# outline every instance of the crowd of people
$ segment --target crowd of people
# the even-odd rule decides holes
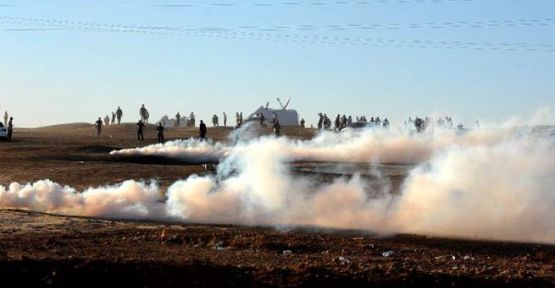
[[[370,117],[370,121],[364,116],[356,116],[354,120],[350,114],[349,116],[337,114],[333,122],[327,115],[328,114],[318,113],[318,120],[317,124],[318,130],[323,130],[334,131],[338,132],[356,122],[361,122],[370,124],[370,126],[381,127],[388,128],[390,124],[389,120],[386,118],[382,120],[378,117]],[[304,118],[303,120],[303,126],[304,124]]]
[[[327,114],[319,113],[318,114],[317,130],[323,130],[334,131],[338,132],[354,123],[368,123],[368,125],[363,127],[374,127],[389,128],[391,123],[388,118],[381,119],[380,117],[369,117],[369,120],[365,115],[355,117],[355,119],[351,116],[337,114],[334,121],[327,116]],[[434,121],[431,117],[422,117],[424,118],[417,117],[413,118],[409,117],[408,121],[404,121],[404,127],[412,129],[419,133],[426,131],[431,126],[443,128],[463,130],[465,129],[463,125],[459,124],[455,126],[452,117],[447,116],[441,117]],[[301,122],[301,127],[304,127],[304,118]],[[479,121],[476,121],[476,127],[480,126]]]
[[[448,116],[444,116],[446,117],[441,117],[434,121],[431,117],[423,117],[425,118],[415,117],[414,120],[411,116],[407,121],[404,121],[404,126],[409,128],[414,125],[415,130],[419,133],[421,133],[433,126],[441,128],[451,129],[455,129],[452,117]],[[464,125],[461,123],[456,126],[456,129],[461,130],[465,130]],[[476,127],[479,128],[479,121],[476,121]]]
[[[345,115],[337,114],[334,120],[323,113],[318,113],[317,129],[338,132],[355,123],[365,123],[363,127],[372,127],[388,129],[390,126],[390,122],[388,118],[372,117],[367,117],[364,115],[354,117]],[[445,116],[434,121],[431,117],[409,117],[404,123],[404,127],[413,129],[420,134],[432,126],[447,128],[455,128],[460,130],[464,130],[464,126],[460,124],[454,127],[453,121],[451,117]],[[155,128],[157,136],[158,142],[162,143],[165,141],[164,130],[170,123],[175,127],[182,127],[184,122],[186,127],[196,127],[195,115],[192,111],[188,117],[184,117],[178,112],[175,116],[175,120],[171,120],[165,115]],[[111,119],[108,114],[103,120],[100,116],[96,122],[97,133],[100,137],[102,130],[102,126],[120,124],[124,113],[120,106],[112,114]],[[274,112],[271,122],[261,113],[249,117],[248,121],[253,121],[258,122],[263,127],[268,127],[267,123],[271,123],[275,136],[281,136],[281,125],[277,116]],[[144,141],[144,130],[149,119],[149,112],[143,103],[139,110],[140,119],[137,124],[137,141]],[[228,121],[227,115],[224,111],[221,118],[215,113],[212,117],[212,127],[220,127],[220,119],[222,119],[223,127],[227,127]],[[207,125],[201,120],[199,126],[199,138],[205,141],[207,134]],[[243,112],[236,112],[236,127],[242,126],[244,122]],[[306,121],[302,118],[299,123],[299,128],[306,128]],[[7,111],[4,118],[7,122]],[[475,125],[480,126],[477,120]]]

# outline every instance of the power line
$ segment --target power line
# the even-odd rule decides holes
[[[287,7],[304,6],[318,7],[319,6],[342,6],[355,5],[360,6],[382,4],[419,4],[450,3],[455,3],[476,2],[482,0],[375,0],[371,1],[318,1],[300,2],[296,1],[272,3],[270,2],[245,3],[235,2],[217,2],[196,4],[188,3],[173,3],[154,5],[158,7],[175,8],[208,7],[241,7],[239,6],[248,7],[268,7],[283,6]]]
[[[275,31],[295,30],[304,31],[327,30],[335,30],[339,31],[346,30],[362,30],[385,29],[395,30],[406,29],[437,29],[460,28],[492,28],[496,27],[549,26],[555,25],[555,19],[551,18],[519,19],[492,20],[470,21],[427,22],[397,23],[352,24],[340,25],[313,25],[309,24],[297,25],[278,25],[268,26],[244,25],[235,27],[213,26],[191,28],[160,26],[145,26],[83,22],[79,21],[67,21],[36,18],[12,17],[1,16],[0,19],[5,23],[12,21],[22,21],[52,23],[60,23],[80,25],[94,27],[104,27],[133,29],[142,28],[172,30],[235,30],[240,29],[244,30]]]
[[[242,29],[266,31],[300,30],[304,31],[325,30],[335,30],[339,31],[344,30],[365,30],[388,29],[392,30],[411,29],[438,29],[461,28],[483,28],[537,26],[551,26],[555,25],[555,20],[551,18],[543,18],[541,19],[527,19],[505,20],[468,21],[437,22],[409,23],[385,23],[363,24],[358,23],[342,25],[285,25],[263,26],[243,26],[235,27],[235,29]]]
[[[63,28],[60,30],[73,30],[91,32],[110,32],[163,35],[229,39],[291,43],[300,43],[357,46],[386,47],[428,48],[441,49],[461,49],[484,50],[521,51],[532,51],[555,52],[555,46],[548,44],[544,44],[520,42],[516,43],[499,42],[449,41],[426,40],[416,39],[392,39],[361,37],[327,36],[319,35],[308,35],[285,33],[275,33],[252,31],[240,31],[216,29],[182,29],[170,27],[156,26],[123,25],[119,24],[99,23],[45,19],[23,18],[16,20],[11,17],[0,17],[0,22],[14,22],[18,24],[28,24],[43,27],[50,27]],[[48,29],[42,30],[27,30],[21,27],[19,31],[48,31]]]

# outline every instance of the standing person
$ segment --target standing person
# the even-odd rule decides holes
[[[388,118],[385,118],[383,122],[383,127],[387,129],[388,129],[390,125],[390,120],[389,122]]]
[[[180,127],[181,121],[181,116],[179,112],[176,114],[176,118],[175,127]]]
[[[103,123],[101,117],[99,117],[97,121],[95,123],[97,132],[97,136],[100,136],[102,128]]]
[[[164,127],[161,122],[160,122],[157,128],[156,129],[157,133],[158,143],[164,143],[165,139],[164,138]]]
[[[106,126],[110,125],[110,117],[107,115],[109,114],[107,114],[104,119],[104,122]]]
[[[274,122],[273,127],[274,132],[277,138],[278,137],[280,136],[280,131],[281,127],[277,118]]]
[[[300,126],[301,128],[305,128],[305,121],[303,117],[300,122]]]
[[[190,122],[192,127],[195,127],[196,125],[196,121],[195,116],[193,112],[191,112],[190,115]]]
[[[264,127],[266,127],[265,123],[264,125],[265,119],[265,117],[263,113],[260,113],[260,125]]]
[[[236,112],[236,126],[239,127],[240,125],[240,119],[239,112]]]
[[[203,121],[201,119],[199,127],[200,137],[201,141],[206,140],[207,128]]]
[[[223,116],[223,121],[224,127],[227,127],[227,115],[224,111]]]
[[[112,112],[111,125],[114,125],[116,121],[116,113],[114,112]]]
[[[218,119],[217,115],[215,113],[212,118],[213,126],[213,127],[217,127],[219,126]]]
[[[8,120],[8,111],[5,111],[4,116],[4,124],[7,124]]]
[[[240,125],[241,126],[243,122],[244,118],[243,117],[243,112],[240,112],[239,116],[240,122],[239,126]]]
[[[145,127],[145,125],[142,120],[138,120],[140,121],[137,123],[138,128],[137,133],[137,137],[138,141],[144,141],[144,136],[143,132]]]
[[[143,103],[140,109],[139,108],[140,120],[142,122],[144,122],[145,119],[144,118],[145,112],[146,114],[146,109],[144,104]]]
[[[10,117],[9,121],[7,127],[8,125],[8,129],[7,140],[10,141],[12,140],[13,128],[13,117]]]
[[[116,111],[117,123],[120,124],[121,122],[121,118],[122,120],[123,113],[122,109],[118,106],[118,109]]]

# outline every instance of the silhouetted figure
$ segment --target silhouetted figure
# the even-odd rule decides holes
[[[227,127],[227,115],[224,111],[223,116],[223,123],[224,127]]]
[[[102,128],[103,123],[101,117],[99,117],[97,121],[95,123],[97,132],[97,136],[100,136]]]
[[[318,123],[318,130],[322,130],[324,121],[324,117],[323,117],[322,113],[318,113],[319,118]]]
[[[123,113],[122,109],[118,106],[118,109],[116,111],[117,123],[120,124],[121,122],[121,118],[122,120]]]
[[[144,141],[144,136],[143,132],[144,132],[145,125],[142,120],[138,120],[140,121],[137,123],[138,128],[137,133],[137,140],[140,141]]]
[[[388,127],[389,129],[390,124],[389,120],[386,118],[385,118],[383,122],[383,127],[387,129]]]
[[[7,141],[11,141],[12,140],[13,128],[13,117],[10,117],[9,121],[7,125],[8,125],[7,130]]]
[[[7,124],[8,122],[8,111],[5,111],[4,116],[4,124]]]
[[[341,117],[338,113],[337,115],[334,123],[335,128],[334,126],[335,131],[338,131],[340,129],[341,123]]]
[[[417,131],[419,133],[423,132],[424,128],[424,123],[423,119],[422,119],[418,117],[414,120],[414,124]]]
[[[301,128],[305,128],[305,121],[303,117],[300,122],[300,126]]]
[[[217,115],[215,113],[212,118],[213,127],[218,127],[219,125],[219,120]]]
[[[278,119],[276,119],[273,124],[273,129],[276,136],[277,137],[281,136],[280,135],[280,133],[281,127]]]
[[[191,112],[190,115],[190,126],[192,127],[196,127],[196,121],[195,116],[193,112]]]
[[[111,125],[110,124],[110,118],[107,114],[104,119],[104,122],[105,126]]]
[[[201,119],[199,127],[200,137],[201,141],[204,140],[206,140],[207,128],[203,121]]]
[[[180,113],[179,112],[176,114],[176,118],[175,127],[180,127],[181,117]]]
[[[156,128],[157,133],[158,143],[164,143],[165,139],[164,138],[164,127],[161,122]]]
[[[264,117],[263,113],[258,114],[260,115],[260,120],[259,118],[260,124],[261,126],[265,127],[266,125],[264,124],[265,120],[265,115]]]
[[[139,115],[141,116],[141,120],[142,122],[146,122],[146,108],[144,103],[139,110]]]
[[[111,123],[111,125],[114,125],[116,121],[116,113],[114,112],[112,112]]]
[[[324,114],[324,129],[327,130],[331,130],[332,121],[331,120],[327,115],[328,114]]]
[[[236,126],[239,127],[240,125],[240,117],[239,112],[236,112]]]

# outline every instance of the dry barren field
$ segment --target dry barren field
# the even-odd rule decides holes
[[[444,286],[449,287],[509,286],[514,287],[555,287],[555,246],[530,243],[512,243],[457,239],[446,239],[414,235],[379,236],[366,231],[329,230],[310,227],[281,230],[270,227],[252,227],[96,219],[45,214],[29,211],[2,209],[0,213],[0,276],[5,283],[16,283],[23,287],[184,287],[188,286],[211,287],[370,287]],[[134,124],[106,127],[100,137],[96,137],[94,126],[89,124],[68,124],[43,128],[15,130],[13,143],[0,142],[0,184],[7,185],[12,182],[24,183],[47,179],[79,189],[117,183],[130,179],[159,182],[163,188],[190,175],[211,173],[208,166],[155,157],[116,157],[108,155],[111,150],[155,143],[154,126],[147,127],[144,142],[137,143]],[[167,140],[197,136],[197,129],[167,129]],[[231,129],[209,128],[208,135],[211,139],[224,141]],[[315,132],[310,130],[286,129],[284,134],[303,139],[311,138]],[[392,179],[394,184],[403,179]]]

